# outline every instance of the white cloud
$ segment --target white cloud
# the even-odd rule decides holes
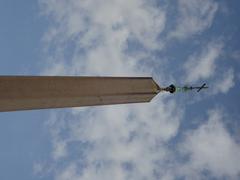
[[[52,168],[53,166],[42,159],[41,161],[35,162],[33,164],[33,175],[37,176],[38,178],[42,178],[47,174],[51,172],[52,172],[53,169]]]
[[[184,67],[186,73],[185,82],[188,83],[194,83],[200,80],[205,80],[209,78],[215,74],[216,64],[217,59],[218,59],[222,52],[223,45],[222,43],[212,42],[205,47],[203,49],[201,52],[193,55],[185,62]]]
[[[218,92],[222,93],[226,93],[225,94],[235,85],[234,78],[235,77],[234,74],[234,70],[230,68],[231,69],[229,69],[220,75],[221,76],[220,79],[218,79],[215,83],[214,85],[213,83],[213,88],[212,93],[215,94],[220,93]]]
[[[237,50],[233,52],[231,56],[232,56],[232,58],[239,62],[240,60],[240,50]]]
[[[236,179],[240,174],[240,146],[231,136],[222,122],[224,119],[223,113],[218,109],[210,111],[208,121],[197,129],[189,132],[186,137],[185,141],[181,144],[180,149],[190,157],[186,164],[181,166],[180,170],[183,175],[189,178],[192,177],[202,176],[203,171],[208,171],[215,177],[221,178],[224,177]]]
[[[170,31],[169,37],[173,38],[177,38],[181,39],[185,38],[190,37],[193,35],[198,34],[202,32],[211,26],[216,13],[218,9],[218,4],[216,1],[212,0],[180,0],[178,1],[179,9],[179,14],[176,28],[171,33]]]
[[[87,142],[92,148],[81,147],[78,151],[82,151],[86,159],[84,161],[84,167],[82,167],[81,173],[77,173],[72,163],[76,163],[83,160],[81,158],[70,161],[69,165],[57,175],[57,179],[68,179],[65,177],[71,177],[71,179],[111,179],[115,177],[114,179],[142,179],[145,177],[149,179],[157,179],[154,174],[154,172],[163,173],[156,162],[158,161],[165,160],[168,155],[168,148],[163,144],[176,135],[179,126],[179,122],[182,113],[173,101],[166,104],[160,101],[156,101],[149,104],[111,106],[88,109],[69,115],[72,120],[70,121],[65,120],[64,126],[68,131],[68,137],[61,140],[67,142],[66,147],[73,142]],[[51,128],[53,132],[59,131],[58,121],[51,120]],[[63,159],[59,155],[57,160],[55,154],[54,157],[57,161]],[[62,141],[56,141],[52,140],[56,143],[60,143]],[[71,149],[68,149],[68,153],[70,153]]]
[[[66,168],[63,170],[59,172],[58,173],[56,179],[61,180],[76,180],[79,178],[76,178],[77,174],[77,168],[76,164],[73,163],[71,164]]]
[[[43,164],[39,163],[34,163],[33,166],[33,173],[37,175],[43,172],[44,166]]]
[[[165,13],[164,9],[156,8],[149,2],[136,0],[124,1],[120,0],[96,1],[72,1],[40,0],[40,4],[45,14],[50,15],[54,18],[55,21],[49,31],[45,36],[44,40],[49,46],[53,45],[57,50],[53,58],[49,59],[50,63],[49,68],[45,70],[44,74],[53,74],[52,69],[55,69],[54,73],[61,74],[65,73],[62,69],[62,63],[66,68],[66,62],[63,62],[66,58],[62,52],[66,45],[74,42],[73,57],[68,57],[69,73],[71,69],[71,74],[77,74],[82,73],[108,75],[132,74],[132,73],[136,74],[139,70],[136,67],[137,61],[136,56],[129,56],[124,52],[128,47],[128,40],[136,41],[148,50],[160,49],[161,45],[157,40],[158,35],[165,29]],[[111,64],[111,68],[107,67]]]
[[[224,67],[221,71],[218,64],[218,60],[223,52],[223,43],[221,42],[209,42],[206,47],[203,47],[201,51],[190,56],[188,60],[184,63],[183,67],[185,71],[184,81],[187,83],[196,83],[201,80],[208,80],[212,83],[208,84],[210,85],[210,89],[208,90],[209,94],[210,95],[219,94],[217,93],[222,93],[226,94],[234,85],[234,72],[233,68]]]

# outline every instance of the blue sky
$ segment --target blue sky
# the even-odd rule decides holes
[[[5,113],[0,113],[0,179],[54,179],[58,180],[77,179],[89,180],[96,179],[114,179],[118,180],[133,179],[240,179],[240,142],[239,85],[240,77],[239,10],[240,2],[236,0],[182,0],[166,2],[158,0],[97,0],[82,1],[46,0],[17,2],[12,0],[1,0],[0,5],[0,71],[2,75],[67,75],[152,76],[160,86],[166,86],[172,83],[179,85],[191,84],[196,85],[206,82],[210,86],[209,90],[201,93],[177,94],[160,94],[149,104],[120,105],[85,108],[72,108],[53,110],[40,110]]]

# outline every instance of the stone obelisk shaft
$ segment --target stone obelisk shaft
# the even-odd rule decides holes
[[[83,77],[61,76],[0,76],[0,112],[9,111],[55,108],[74,107],[99,105],[118,104],[130,103],[149,102],[159,91],[159,87],[151,77]]]

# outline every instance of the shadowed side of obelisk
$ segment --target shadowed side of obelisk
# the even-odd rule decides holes
[[[159,86],[155,83],[151,77],[82,77],[60,76],[0,76],[0,111],[8,111],[25,110],[38,109],[55,108],[74,107],[98,105],[119,104],[130,103],[149,102],[160,90]]]

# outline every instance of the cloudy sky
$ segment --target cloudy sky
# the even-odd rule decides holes
[[[160,94],[150,103],[51,110],[42,110],[4,113],[0,113],[0,179],[79,180],[154,180],[163,179],[167,180],[198,179],[240,179],[240,94],[240,45],[239,0],[179,0],[175,1],[151,0],[29,0],[22,1],[9,0],[0,0],[0,75],[61,75],[114,76],[152,76],[160,86],[166,86],[172,83],[179,85],[198,85],[205,82],[210,86],[209,90],[198,93]]]

